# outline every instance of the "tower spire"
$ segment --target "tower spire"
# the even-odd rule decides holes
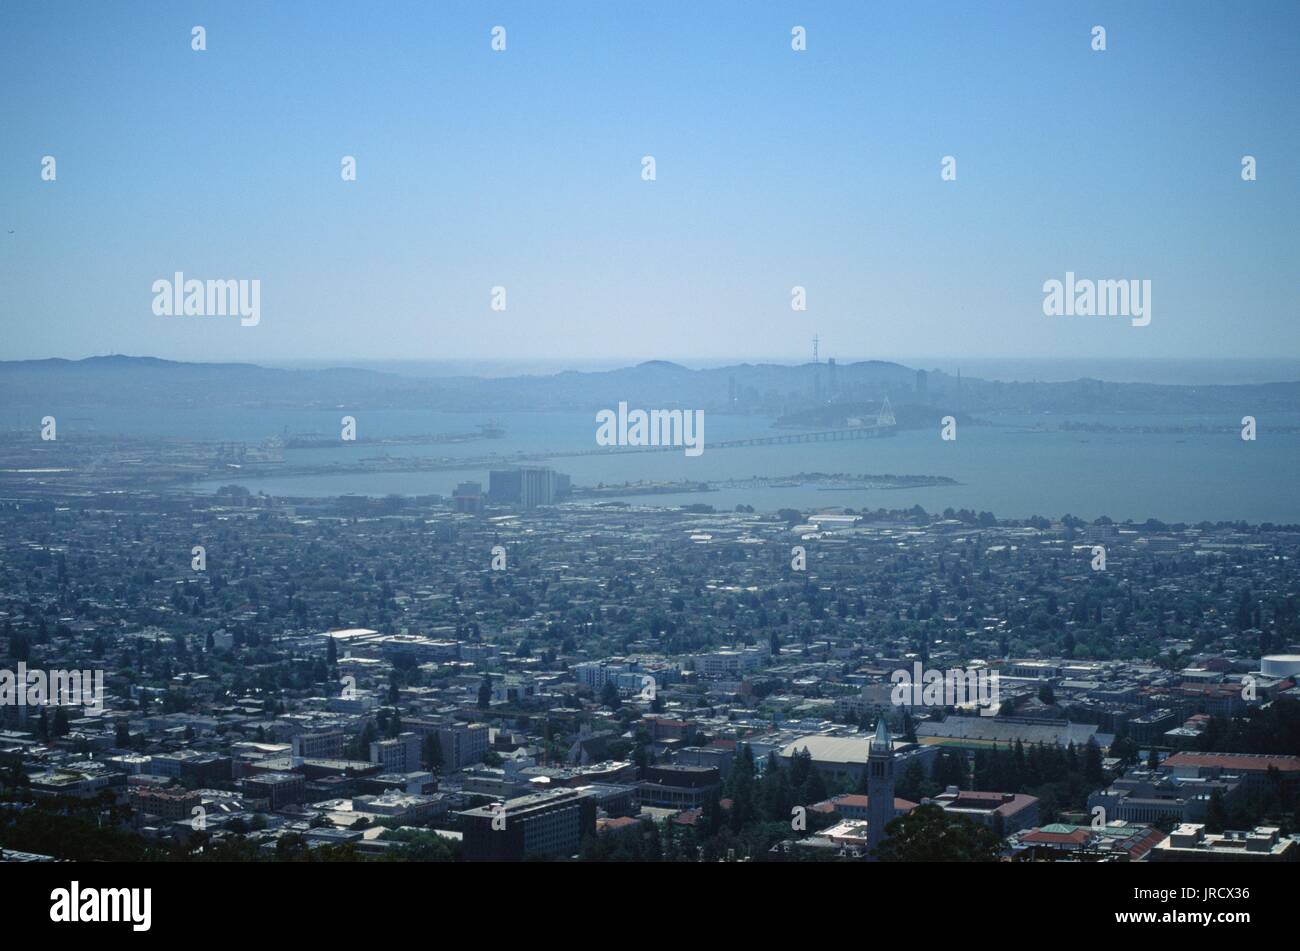
[[[867,770],[868,851],[873,857],[879,845],[886,837],[886,828],[895,816],[894,806],[895,792],[894,759],[892,738],[884,716],[878,718],[875,733],[869,744]]]

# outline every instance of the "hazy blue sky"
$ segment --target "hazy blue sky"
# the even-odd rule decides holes
[[[1300,354],[1300,132],[1300,2],[1040,3],[389,3],[59,3],[4,0],[0,12],[0,359],[127,352],[183,359],[593,359],[806,357],[818,332],[824,357],[1288,357]],[[1151,279],[1152,324],[1137,329],[1124,319],[1044,317],[1042,283],[1070,270],[1082,277]],[[180,271],[193,278],[259,278],[262,322],[154,316],[151,283]],[[790,310],[793,284],[808,287],[808,312]],[[957,157],[957,182],[940,181],[941,156]],[[790,28],[807,27],[808,52],[790,50]],[[1258,182],[1240,180],[1244,154],[1258,158]],[[358,181],[341,181],[341,156],[357,157]],[[491,286],[507,287],[507,311],[489,309]],[[41,156],[57,158],[57,182],[41,181]],[[1089,48],[1093,24],[1107,27],[1107,51]],[[508,50],[492,52],[489,30],[506,26]],[[640,158],[656,157],[658,181],[642,182]],[[193,25],[207,28],[207,51],[190,50]]]

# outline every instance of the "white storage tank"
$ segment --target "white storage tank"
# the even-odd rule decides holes
[[[1264,656],[1261,661],[1261,674],[1267,677],[1283,679],[1293,676],[1300,675],[1300,654],[1276,654]]]

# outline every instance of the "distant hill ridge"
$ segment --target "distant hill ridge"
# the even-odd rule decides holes
[[[59,358],[0,362],[0,405],[22,407],[107,406],[148,408],[165,399],[169,406],[338,408],[397,408],[481,412],[546,409],[593,411],[625,401],[634,406],[700,408],[717,412],[739,409],[776,416],[814,404],[818,392],[823,402],[889,398],[894,404],[947,407],[949,411],[1040,413],[1213,413],[1239,417],[1277,411],[1300,412],[1300,383],[1189,386],[1105,382],[1088,378],[1063,383],[1004,383],[929,371],[922,393],[916,370],[891,361],[869,360],[838,364],[751,364],[695,369],[657,358],[624,368],[491,378],[468,376],[416,376],[343,365],[320,369],[283,369],[247,363],[192,363],[145,356],[114,354],[74,360]]]

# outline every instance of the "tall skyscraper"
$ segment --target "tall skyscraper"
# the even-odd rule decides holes
[[[885,828],[894,817],[895,788],[893,746],[892,739],[883,716],[881,716],[869,747],[868,759],[868,848],[872,853],[887,836]]]
[[[521,470],[520,506],[525,509],[531,509],[541,505],[553,504],[555,497],[555,471],[544,467],[526,467]]]
[[[488,498],[494,502],[518,502],[521,495],[522,479],[521,470],[517,469],[491,470],[489,474],[489,483]]]
[[[557,498],[568,495],[571,490],[570,477],[547,467],[518,467],[510,469],[490,471],[488,498],[494,502],[514,502],[524,509],[531,509],[541,505],[552,505]]]
[[[453,502],[457,512],[481,513],[483,509],[483,497],[481,483],[468,481],[459,483],[453,493]]]

